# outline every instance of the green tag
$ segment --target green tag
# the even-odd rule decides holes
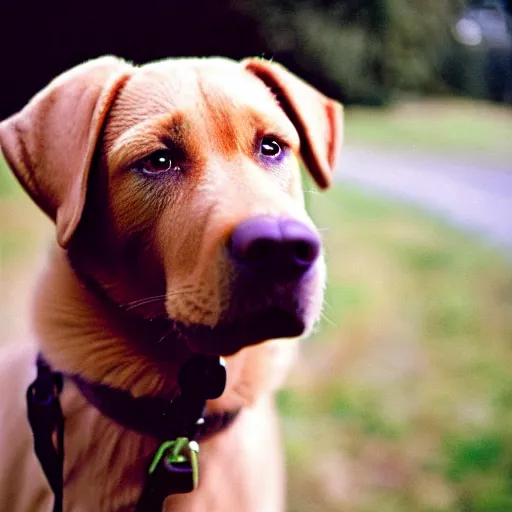
[[[198,476],[199,471],[198,462],[199,444],[195,441],[191,441],[185,437],[179,437],[173,441],[166,441],[160,446],[156,453],[149,469],[149,474],[153,473],[161,462],[164,459],[169,466],[181,463],[188,463],[191,469],[193,484],[193,489],[196,489],[198,485]]]

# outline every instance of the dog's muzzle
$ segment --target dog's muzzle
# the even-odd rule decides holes
[[[230,305],[218,323],[212,327],[204,325],[179,325],[179,331],[188,339],[193,350],[205,353],[231,355],[244,347],[272,339],[297,337],[302,335],[311,325],[311,304],[318,288],[317,284],[318,278],[315,264],[320,257],[321,247],[319,236],[308,226],[292,218],[277,218],[269,216],[257,216],[245,220],[236,227],[225,245],[233,270],[230,293]]]

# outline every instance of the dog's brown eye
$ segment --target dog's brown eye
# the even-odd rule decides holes
[[[262,155],[273,158],[277,158],[281,155],[282,149],[279,143],[274,139],[270,137],[263,137],[260,150]]]
[[[164,150],[154,153],[145,159],[140,162],[137,166],[138,169],[147,174],[153,175],[158,174],[164,173],[170,171],[175,171],[179,170],[179,166],[174,163],[169,152]]]

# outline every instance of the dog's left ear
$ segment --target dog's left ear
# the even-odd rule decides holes
[[[339,103],[328,98],[277,63],[255,58],[250,58],[241,62],[243,66],[266,84],[276,95],[281,106],[297,130],[300,138],[302,159],[319,187],[326,188],[331,184],[333,171],[342,141],[342,108]]]
[[[41,209],[56,222],[58,243],[63,247],[67,246],[80,220],[85,202],[89,170],[104,122],[117,93],[134,68],[122,60],[112,57],[102,57],[75,67],[59,76],[33,98],[25,108],[0,124],[0,147],[11,169],[27,192]]]

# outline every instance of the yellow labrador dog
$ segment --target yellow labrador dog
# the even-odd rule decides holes
[[[62,454],[63,510],[93,512],[145,510],[140,501],[157,448],[175,435],[173,422],[194,392],[194,375],[186,394],[178,381],[182,368],[199,354],[210,362],[224,357],[228,380],[209,399],[198,423],[209,427],[188,437],[200,439],[198,489],[184,494],[164,493],[164,511],[272,512],[284,509],[284,470],[272,394],[282,381],[296,349],[294,339],[309,332],[320,313],[324,282],[324,264],[319,236],[304,208],[299,161],[300,157],[320,188],[328,187],[341,141],[341,107],[275,63],[253,58],[238,62],[220,58],[166,60],[138,67],[113,57],[102,57],[63,73],[32,99],[23,110],[0,124],[0,145],[9,166],[32,199],[56,224],[57,241],[37,289],[34,307],[34,345],[4,350],[0,368],[2,426],[0,430],[0,509],[11,512],[50,511],[54,505],[51,475],[46,477],[41,464],[57,474]],[[38,430],[42,439],[38,461],[24,397],[37,372],[51,382],[48,402],[60,404],[64,420]],[[190,464],[192,442],[184,451],[166,456],[167,465]],[[37,398],[39,391],[30,388],[27,399]]]

